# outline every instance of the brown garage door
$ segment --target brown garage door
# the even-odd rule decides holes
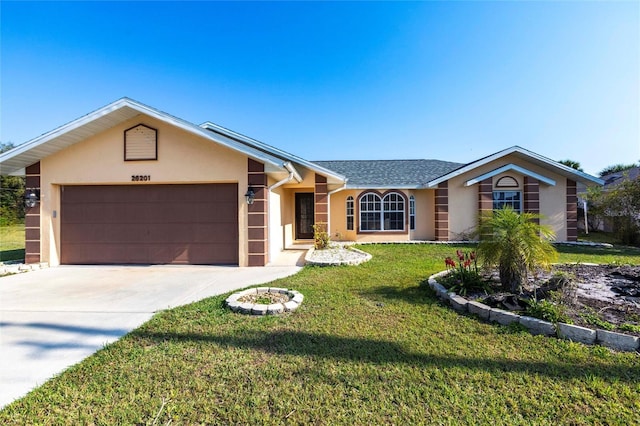
[[[61,263],[66,264],[238,264],[238,204],[236,184],[195,184],[189,185],[76,186],[64,186],[61,191]]]

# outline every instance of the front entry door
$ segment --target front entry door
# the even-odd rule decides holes
[[[314,233],[313,229],[314,219],[314,193],[295,193],[295,207],[296,229],[296,239],[313,239]]]

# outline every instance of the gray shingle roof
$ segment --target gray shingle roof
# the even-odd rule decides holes
[[[421,186],[434,179],[451,172],[465,164],[436,160],[419,160],[351,160],[329,161],[314,161],[314,163],[348,177],[348,187],[387,188],[401,188]]]

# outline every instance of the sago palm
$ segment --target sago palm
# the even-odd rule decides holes
[[[529,272],[534,272],[538,267],[547,268],[557,257],[557,252],[550,241],[556,238],[550,227],[536,223],[541,215],[530,213],[518,213],[509,207],[495,211],[481,217],[477,231],[477,235],[479,239],[478,253],[485,267],[498,267],[500,279],[503,289],[515,293],[521,293],[522,285]]]

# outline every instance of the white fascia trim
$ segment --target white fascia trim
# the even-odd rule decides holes
[[[483,180],[505,172],[513,170],[527,176],[532,177],[550,186],[556,186],[556,181],[531,171],[519,166],[512,164],[508,164],[499,168],[470,180],[465,183],[465,186],[471,186],[482,181]]]
[[[182,129],[188,132],[205,138],[251,157],[256,160],[267,163],[280,169],[287,168],[282,160],[227,138],[222,135],[215,135],[196,125],[133,100],[125,97],[95,111],[24,143],[9,151],[0,155],[0,163],[44,144],[64,134],[79,128],[97,119],[120,109],[127,107]]]
[[[219,137],[213,137],[212,134],[201,127],[171,115],[160,111],[135,101],[125,98],[129,105],[140,112],[166,122],[191,133],[196,134],[253,158],[281,169],[286,167],[283,161],[260,151],[247,147],[221,135],[215,135]]]
[[[299,164],[316,172],[318,172],[328,177],[331,177],[344,182],[346,181],[346,177],[295,155],[254,139],[241,134],[211,122],[207,121],[198,126],[204,129],[210,129],[220,133],[227,134],[232,137],[241,140],[245,143],[255,146],[273,153],[274,155],[279,156]]]
[[[96,119],[121,108],[126,98],[124,98],[72,121],[21,144],[10,150],[0,155],[0,162],[16,156],[39,146],[63,134],[76,129]]]
[[[405,190],[430,189],[424,185],[394,185],[396,186],[389,185],[385,186],[373,185],[351,185],[347,184],[345,189],[354,190],[391,190],[395,189],[400,190],[406,189]]]
[[[548,165],[562,170],[569,173],[579,176],[585,180],[601,185],[605,184],[603,180],[554,161],[548,158],[518,146],[514,146],[468,164],[452,172],[442,176],[429,182],[426,186],[430,188],[435,188],[439,184],[488,163],[510,154],[517,152],[542,162]]]

